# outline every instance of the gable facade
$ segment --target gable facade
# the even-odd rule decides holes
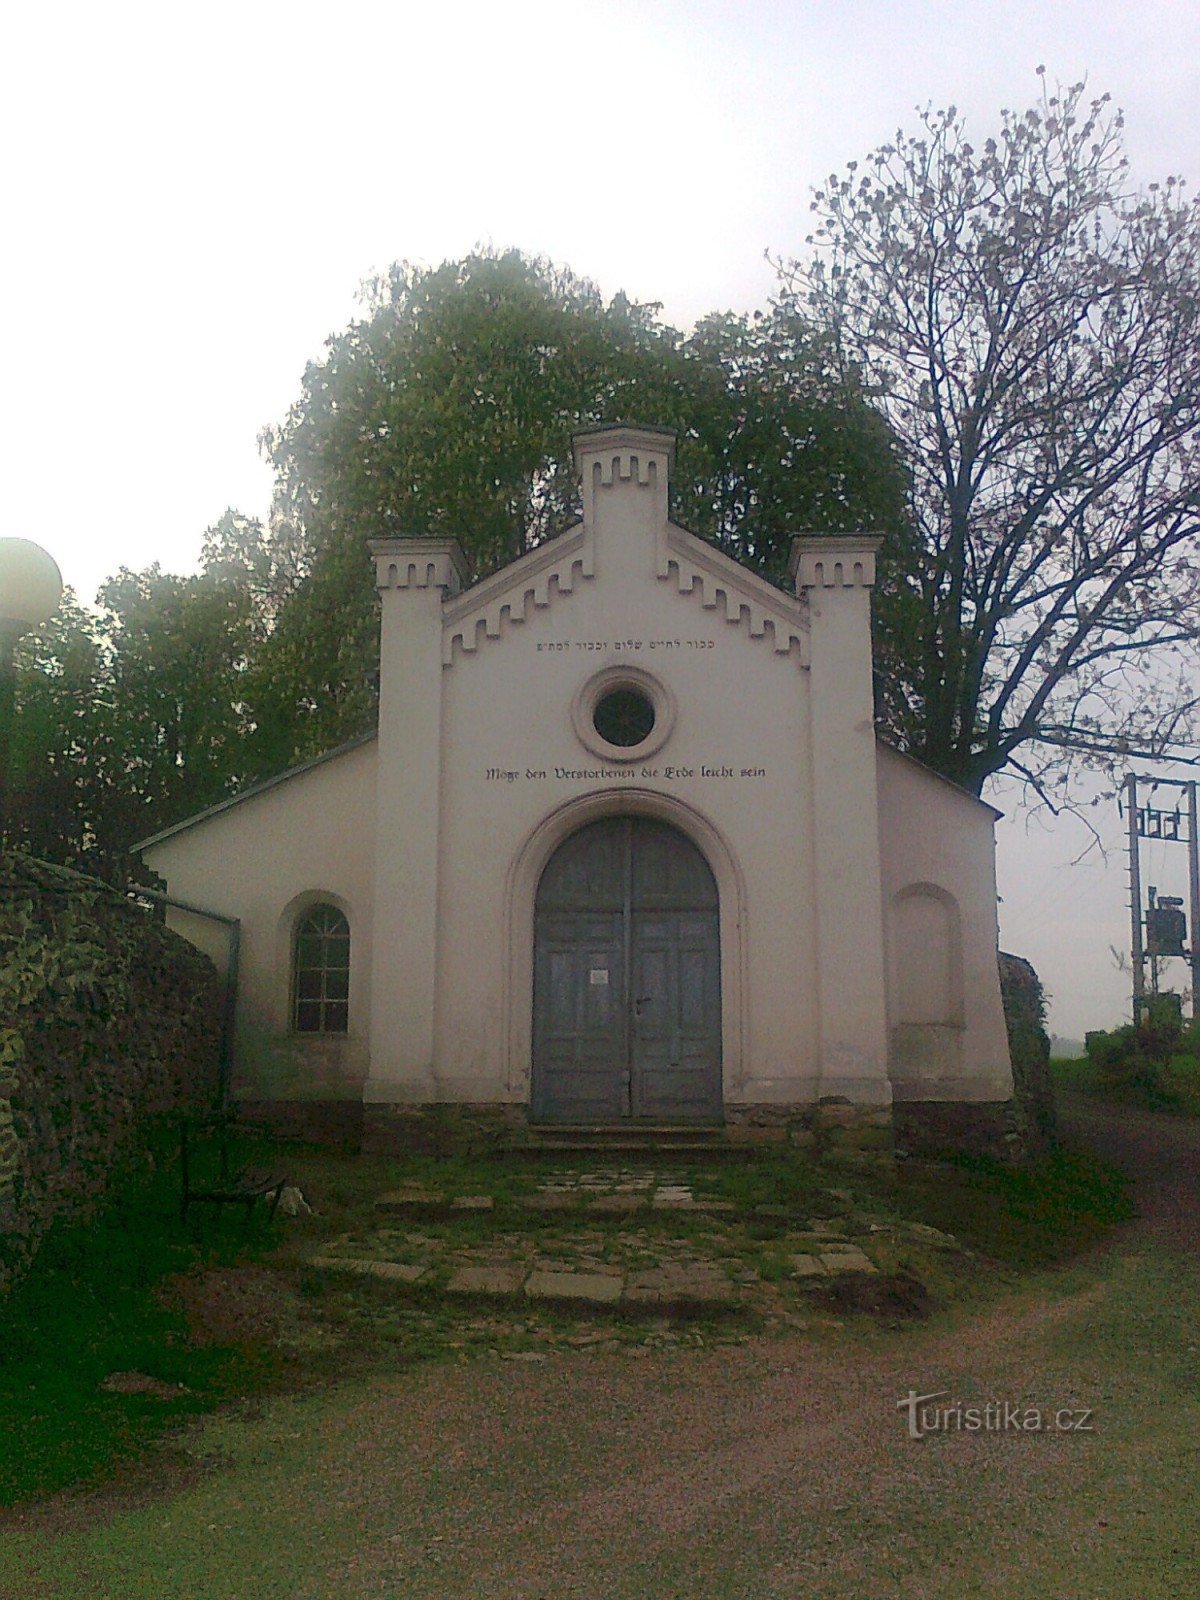
[[[855,1125],[887,1135],[897,1105],[911,1131],[929,1102],[1002,1129],[1012,1086],[997,975],[992,811],[878,742],[873,724],[870,607],[876,540],[857,536],[797,538],[791,595],[761,580],[668,519],[669,434],[623,426],[577,436],[584,514],[578,526],[469,589],[453,540],[381,539],[370,544],[382,606],[378,736],[146,842],[142,855],[173,895],[241,921],[236,1092],[246,1100],[361,1103],[368,1132],[380,1144],[421,1106],[452,1104],[521,1123],[722,1122],[735,1129]],[[295,932],[312,906],[332,908],[308,928],[299,967]],[[310,1030],[316,1016],[344,1022],[344,1032]],[[341,915],[349,944],[348,981],[341,970]],[[204,939],[197,919],[178,914],[182,931]]]

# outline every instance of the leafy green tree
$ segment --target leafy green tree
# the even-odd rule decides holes
[[[9,798],[8,833],[38,855],[81,865],[95,860],[109,793],[110,758],[105,695],[107,656],[97,617],[80,606],[72,591],[66,590],[56,613],[45,625],[23,637],[16,654],[16,704],[12,735],[12,782]]]
[[[975,791],[1006,766],[1027,778],[1044,797],[1062,793],[1079,761],[1123,763],[1130,755],[1168,756],[1195,741],[1200,495],[1200,211],[1173,179],[1139,194],[1129,184],[1119,116],[1076,84],[1022,113],[1003,112],[998,133],[975,148],[954,110],[925,113],[917,136],[901,134],[816,193],[812,258],[781,263],[781,306],[825,329],[846,373],[859,376],[893,432],[911,477],[911,547],[885,616],[887,708],[893,731],[914,754]]]
[[[54,618],[24,639],[18,652],[11,831],[41,857],[74,863],[95,874],[121,879],[130,869],[126,854],[132,842],[225,796],[253,773],[256,728],[243,693],[251,652],[269,631],[246,571],[229,562],[224,568],[184,578],[162,573],[157,565],[137,574],[123,570],[101,589],[99,612],[84,610],[68,592]]]
[[[568,527],[580,515],[570,436],[585,424],[633,418],[671,426],[679,436],[674,512],[682,522],[772,578],[783,579],[792,534],[802,528],[903,527],[904,485],[884,425],[838,368],[833,349],[791,309],[748,317],[713,315],[686,336],[663,323],[657,307],[603,299],[595,287],[565,270],[512,253],[479,254],[429,270],[398,266],[372,287],[366,316],[330,341],[325,359],[307,370],[301,395],[282,426],[264,437],[280,483],[275,512],[267,524],[231,509],[206,533],[200,575],[121,571],[101,589],[99,618],[69,609],[27,646],[19,688],[25,761],[24,826],[40,852],[120,876],[129,843],[371,726],[375,713],[379,620],[366,539],[383,533],[454,534],[462,541],[475,575],[480,577]]]
[[[280,481],[279,520],[303,530],[307,570],[259,658],[262,706],[275,697],[271,726],[284,726],[287,701],[296,709],[296,753],[310,753],[358,731],[373,715],[371,677],[377,654],[377,624],[366,538],[383,534],[453,534],[461,540],[474,574],[481,577],[569,526],[580,514],[570,435],[586,424],[634,418],[674,428],[680,438],[674,509],[680,520],[776,580],[784,575],[791,534],[805,528],[902,527],[905,488],[883,424],[794,309],[749,318],[716,314],[686,336],[662,322],[657,305],[636,305],[620,294],[606,304],[595,287],[567,271],[513,253],[479,253],[429,271],[399,264],[371,287],[366,316],[330,342],[324,360],[307,368],[300,397],[281,427],[263,436]]]
[[[204,533],[200,565],[205,576],[221,582],[230,582],[249,599],[252,637],[256,642],[268,636],[283,608],[302,583],[306,569],[304,541],[297,527],[283,519],[274,517],[268,525],[231,507]]]
[[[131,801],[124,844],[224,797],[246,776],[242,738],[248,719],[242,688],[257,621],[249,588],[234,576],[207,573],[183,578],[162,572],[157,563],[140,573],[123,569],[98,591],[109,645],[108,690],[120,754],[121,786]]]

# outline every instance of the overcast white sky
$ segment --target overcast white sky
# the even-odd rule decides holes
[[[84,599],[119,565],[191,568],[204,530],[229,505],[264,514],[272,487],[255,439],[295,398],[304,365],[355,312],[358,283],[397,258],[434,263],[484,242],[544,253],[613,291],[658,301],[680,326],[709,310],[762,305],[774,284],[763,251],[803,254],[809,192],[824,176],[914,121],[914,105],[955,103],[982,133],[1002,106],[1025,107],[1038,94],[1037,64],[1063,83],[1085,76],[1126,110],[1128,150],[1138,179],[1200,175],[1200,7],[1163,0],[907,0],[607,0],[418,4],[397,1],[217,0],[203,7],[73,3],[11,8],[0,32],[0,147],[4,151],[0,283],[6,377],[0,402],[7,481],[0,531],[39,540]],[[1077,823],[1001,828],[1002,939],[1036,962],[1055,998],[1054,1025],[1067,1034],[1115,1022],[1128,1002],[1107,948],[1128,943],[1121,857],[1104,870],[1065,865],[1087,840]]]

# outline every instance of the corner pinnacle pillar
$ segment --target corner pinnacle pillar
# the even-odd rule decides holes
[[[442,728],[442,641],[444,600],[460,591],[466,565],[457,540],[398,538],[371,541],[382,602],[374,924],[371,985],[371,1063],[363,1100],[365,1104],[437,1099],[434,1045]]]
[[[800,535],[793,543],[792,568],[798,594],[808,599],[810,623],[811,723],[816,924],[819,953],[819,1042],[822,1097],[841,1097],[855,1103],[890,1104],[892,1096],[887,1064],[888,1051],[870,606],[879,537],[854,535]]]

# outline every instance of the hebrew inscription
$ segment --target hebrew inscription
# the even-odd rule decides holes
[[[548,656],[568,654],[593,654],[598,652],[631,653],[642,651],[651,652],[695,652],[715,649],[715,641],[711,639],[670,638],[602,640],[579,639],[538,642],[536,652]]]

